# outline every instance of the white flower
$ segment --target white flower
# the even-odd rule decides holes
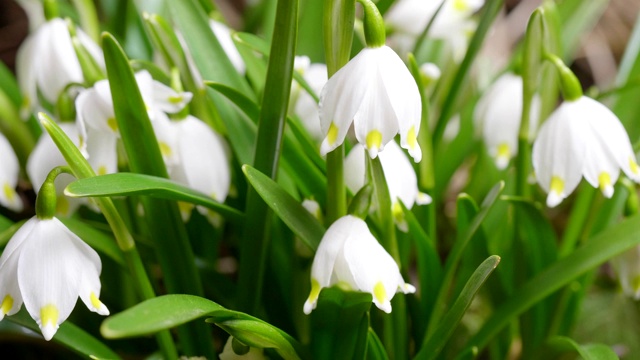
[[[89,310],[106,316],[110,312],[99,300],[101,286],[99,277],[101,270],[101,262],[97,253],[61,223],[57,218],[41,219],[34,217],[25,223],[10,240],[0,258],[0,320],[6,315],[16,314],[24,302],[27,311],[39,326],[45,339],[50,340],[54,335],[60,324],[67,319],[74,307],[79,296]]]
[[[309,315],[316,306],[319,294],[322,288],[338,284],[346,286],[353,290],[372,293],[373,303],[379,308],[387,313],[391,312],[391,300],[396,292],[400,291],[406,294],[415,292],[415,287],[404,282],[397,264],[393,259],[372,235],[364,221],[348,214],[334,222],[324,235],[314,258],[311,271],[311,291],[309,297],[304,305],[304,313]]]
[[[246,67],[242,57],[237,49],[235,44],[231,37],[232,33],[230,28],[223,23],[213,20],[209,20],[209,25],[219,42],[227,56],[238,73],[244,74],[246,70]]]
[[[478,102],[475,110],[474,117],[482,126],[482,135],[489,153],[495,160],[496,166],[500,169],[506,168],[510,160],[517,154],[518,146],[518,136],[521,120],[523,103],[522,98],[523,90],[522,77],[509,73],[505,73],[489,87]],[[529,133],[532,137],[537,127],[540,110],[539,96],[535,96],[532,102],[529,125]]]
[[[230,165],[224,140],[202,121],[192,116],[188,116],[182,120],[163,123],[161,131],[174,134],[173,140],[166,144],[170,147],[164,151],[169,151],[176,159],[175,163],[168,167],[170,178],[189,187],[208,195],[222,204],[228,195],[231,183]],[[203,215],[209,215],[208,209],[197,207]]]
[[[640,246],[636,246],[626,251],[620,255],[612,259],[612,264],[618,276],[618,280],[622,288],[624,294],[636,300],[640,300]]]
[[[245,354],[240,355],[235,353],[233,349],[233,337],[230,335],[225,344],[223,351],[219,356],[220,360],[240,360],[244,359],[249,360],[257,360],[268,359],[264,354],[264,350],[259,348],[249,347],[248,352]]]
[[[444,0],[444,4],[434,21],[428,33],[428,37],[446,40],[450,45],[455,58],[460,59],[466,49],[469,36],[474,30],[476,25],[470,18],[478,9],[484,5],[484,0]],[[385,15],[385,23],[395,31],[388,40],[404,49],[403,51],[410,51],[419,35],[423,32],[443,0],[436,1],[428,0],[400,0],[395,2]]]
[[[630,179],[640,182],[640,172],[626,131],[616,116],[602,104],[590,98],[583,96],[574,101],[565,101],[542,126],[533,147],[533,166],[538,183],[548,193],[547,204],[551,208],[557,205],[574,190],[583,176],[592,186],[600,188],[605,197],[612,197],[614,190],[613,185],[617,180],[621,168]]]
[[[55,167],[67,165],[68,164],[47,132],[43,132],[30,155],[27,163],[26,170],[35,192],[37,193],[44,182],[49,172]],[[69,198],[64,195],[64,188],[76,178],[66,173],[62,173],[56,177],[55,184],[57,197],[56,210],[56,214],[63,216],[69,216],[83,203],[88,203],[87,199],[79,198]],[[75,125],[71,123],[60,123],[59,125],[68,137],[78,146],[80,141],[79,133]]]
[[[331,77],[323,89],[320,98],[320,115],[322,132],[327,135],[320,146],[323,155],[331,151],[343,142],[351,123],[353,121],[357,140],[366,147],[371,157],[375,158],[388,142],[399,132],[401,137],[401,146],[407,149],[417,163],[421,160],[422,154],[417,139],[421,118],[421,98],[415,81],[402,61],[395,52],[385,45],[377,48],[365,48],[347,64]]]
[[[324,136],[320,127],[319,108],[318,104],[311,95],[310,95],[294,80],[292,84],[291,95],[292,101],[294,105],[294,111],[299,117],[303,125],[314,140],[321,141]],[[317,63],[310,63],[309,57],[303,56],[296,56],[294,64],[294,69],[299,72],[307,83],[317,95],[321,92],[327,81],[327,68],[325,64]]]
[[[427,204],[431,202],[430,196],[419,191],[418,186],[417,177],[413,168],[408,158],[398,145],[392,140],[379,155],[392,203],[392,211],[397,225],[403,231],[407,231],[407,226],[402,209],[399,202],[400,200],[409,210],[416,203],[420,205]],[[345,182],[348,188],[354,193],[361,189],[366,183],[365,158],[365,151],[361,144],[356,144],[345,158]]]
[[[23,209],[23,204],[22,200],[15,190],[17,185],[20,171],[20,167],[18,159],[11,145],[4,135],[0,132],[0,152],[1,156],[0,167],[0,205],[1,205],[13,211],[18,212]]]
[[[61,91],[70,83],[84,83],[84,77],[72,43],[66,22],[62,19],[56,18],[45,23],[33,34],[28,37],[18,51],[16,63],[17,77],[23,94],[24,110],[31,112],[38,104],[38,93],[42,94],[43,98],[51,104],[55,104]],[[78,27],[77,36],[80,42],[94,58],[98,65],[104,68],[102,50]]]

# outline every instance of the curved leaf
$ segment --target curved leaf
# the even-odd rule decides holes
[[[609,346],[602,344],[588,344],[582,345],[567,337],[559,336],[547,340],[547,346],[555,352],[566,352],[570,351],[575,352],[584,360],[615,360],[619,359],[615,352]]]

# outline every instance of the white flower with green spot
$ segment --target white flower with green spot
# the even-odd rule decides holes
[[[640,246],[636,246],[613,258],[611,262],[616,273],[624,294],[636,300],[640,300]]]
[[[68,318],[79,296],[88,309],[101,315],[108,315],[109,311],[99,299],[101,285],[99,277],[101,270],[101,262],[97,253],[74,234],[56,218],[42,219],[35,217],[26,222],[12,237],[0,257],[0,320],[6,315],[13,315],[20,309],[23,303],[31,316],[39,326],[45,339],[50,340],[56,332],[60,324]]]
[[[618,179],[620,168],[632,180],[640,183],[640,172],[626,131],[616,116],[602,104],[590,98],[583,96],[576,100],[563,102],[542,126],[533,146],[533,166],[538,183],[548,193],[547,206],[552,207],[556,206],[576,188],[583,176],[593,186],[600,189],[605,197],[610,198],[614,191],[613,186]]]
[[[0,154],[1,158],[0,179],[0,205],[5,207],[13,211],[18,212],[23,209],[23,204],[22,200],[16,191],[20,169],[19,161],[11,145],[4,135],[0,132]]]
[[[233,336],[229,336],[226,342],[222,352],[219,356],[220,360],[263,360],[268,358],[264,354],[264,349],[253,347],[251,347],[244,345],[237,354],[233,344],[234,340]]]
[[[522,78],[512,73],[505,73],[496,80],[486,91],[478,102],[475,110],[474,117],[482,127],[482,136],[490,154],[494,159],[496,166],[500,169],[505,169],[518,150],[518,135],[521,123],[523,102],[523,85]],[[534,134],[537,127],[540,110],[539,96],[534,96],[530,112],[529,131],[530,137]]]
[[[403,62],[391,48],[383,45],[379,47],[368,47],[364,49],[329,79],[320,96],[320,117],[322,133],[326,134],[321,146],[321,154],[326,154],[342,144],[352,121],[354,125],[357,141],[366,147],[371,158],[375,158],[384,147],[399,131],[401,138],[401,146],[407,150],[417,163],[422,159],[422,153],[417,139],[421,118],[421,100],[419,91],[414,79]]]
[[[431,203],[432,199],[428,194],[420,192],[418,186],[417,177],[409,159],[398,145],[392,140],[379,155],[392,203],[392,212],[396,223],[399,229],[405,232],[409,230],[408,229],[400,201],[408,208],[412,208],[414,204],[423,205]],[[361,144],[356,144],[345,158],[345,182],[347,186],[353,193],[357,193],[366,183],[365,151]]]
[[[373,236],[363,220],[353,216],[348,215],[339,219],[332,224],[323,237],[314,258],[311,271],[311,291],[303,309],[305,314],[309,314],[316,306],[321,289],[338,284],[351,290],[371,293],[373,297],[373,303],[380,309],[387,313],[391,312],[391,300],[397,292],[414,293],[416,289],[412,285],[405,283],[401,275],[397,264]]]

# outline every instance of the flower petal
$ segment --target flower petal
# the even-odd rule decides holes
[[[13,211],[18,212],[23,209],[23,204],[22,200],[15,190],[18,180],[20,168],[18,159],[9,141],[0,132],[0,154],[2,154],[2,161],[0,164],[0,205],[4,206]]]

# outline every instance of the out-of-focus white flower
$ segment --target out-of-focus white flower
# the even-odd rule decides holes
[[[304,305],[304,313],[309,315],[315,307],[321,290],[336,284],[340,284],[353,290],[371,293],[373,297],[373,303],[379,308],[387,313],[391,312],[391,300],[396,292],[411,293],[415,292],[415,287],[404,282],[397,264],[393,259],[372,235],[364,221],[350,214],[339,219],[332,224],[323,237],[314,258],[311,271],[311,291],[309,297]]]
[[[47,132],[43,132],[30,155],[27,163],[26,170],[33,187],[37,194],[52,168],[59,166],[67,165],[66,161]],[[79,198],[69,198],[64,195],[64,188],[70,183],[75,180],[73,176],[63,173],[56,177],[55,184],[57,197],[56,214],[66,217],[70,215],[83,203],[88,203],[87,199]],[[59,123],[60,127],[76,146],[79,146],[80,138],[77,128],[73,123]]]
[[[0,161],[0,185],[2,188],[0,192],[0,205],[1,205],[13,211],[18,212],[23,209],[23,204],[22,200],[15,190],[18,183],[20,168],[18,159],[11,145],[4,135],[0,132],[0,153],[2,157]]]
[[[353,121],[357,140],[366,147],[371,157],[375,158],[388,142],[399,132],[401,137],[401,147],[406,148],[417,163],[421,160],[422,154],[417,138],[421,119],[421,100],[419,91],[414,79],[403,62],[393,50],[385,45],[377,48],[365,48],[329,79],[322,91],[320,99],[320,116],[322,132],[327,135],[320,146],[323,155],[333,150],[342,143]]]
[[[192,116],[188,116],[180,121],[172,121],[163,125],[167,131],[174,134],[173,141],[166,144],[170,147],[164,151],[170,151],[176,159],[175,163],[168,167],[170,178],[191,188],[208,195],[222,204],[228,195],[231,183],[231,177],[229,161],[224,140],[207,125],[200,120]],[[203,215],[209,215],[208,209],[197,207]],[[190,209],[185,207],[183,216],[190,214]]]
[[[223,23],[213,20],[209,20],[209,24],[214,34],[234,67],[240,74],[244,74],[246,70],[245,64],[231,37],[232,33],[230,28]]]
[[[431,197],[425,193],[420,192],[418,188],[417,176],[408,158],[398,145],[393,141],[386,145],[384,152],[379,153],[380,161],[384,172],[392,204],[392,211],[397,225],[403,232],[408,230],[402,209],[399,202],[400,200],[408,209],[412,208],[415,203],[422,205],[431,203]],[[360,190],[366,183],[365,149],[360,144],[356,144],[345,158],[345,182],[348,188],[354,193]]]
[[[67,319],[74,307],[79,296],[89,310],[106,316],[110,312],[99,299],[101,285],[99,277],[101,270],[101,262],[97,253],[61,223],[57,218],[43,219],[35,217],[26,222],[11,238],[0,258],[0,320],[6,315],[13,315],[20,309],[23,303],[31,316],[38,324],[45,339],[50,340],[56,332],[60,324]]]
[[[612,264],[618,276],[618,280],[622,288],[624,294],[636,300],[640,300],[640,246],[636,246],[617,256],[612,259]]]
[[[455,58],[460,59],[466,49],[469,36],[475,29],[476,23],[471,19],[471,15],[484,5],[484,0],[440,0],[436,1],[426,0],[400,0],[395,2],[385,15],[385,21],[395,32],[389,37],[389,42],[398,46],[401,52],[410,51],[414,45],[417,38],[424,30],[440,5],[444,2],[442,9],[437,15],[428,34],[432,38],[443,39],[449,43]]]
[[[439,67],[435,64],[433,63],[427,62],[420,65],[420,72],[426,81],[424,82],[427,83],[431,83],[440,79],[441,75],[441,71]]]
[[[557,205],[574,190],[583,176],[593,187],[599,187],[605,197],[612,197],[614,190],[613,185],[617,181],[620,168],[632,180],[640,183],[640,172],[626,131],[616,116],[602,104],[590,98],[583,96],[576,100],[563,102],[559,107],[542,126],[533,147],[533,166],[538,183],[548,193],[547,206],[552,207]]]
[[[478,102],[474,116],[476,120],[482,127],[482,135],[490,155],[494,158],[496,165],[500,170],[506,168],[510,160],[517,154],[518,146],[518,136],[521,120],[523,103],[522,98],[523,90],[522,77],[510,73],[506,73],[500,77],[486,91]],[[540,98],[536,95],[533,100],[530,113],[529,134],[533,136],[537,127],[540,110]]]
[[[322,210],[319,203],[316,200],[312,199],[306,199],[302,201],[302,206],[318,220],[322,220],[323,215],[322,214]]]
[[[39,0],[15,0],[23,9],[27,15],[29,22],[29,26],[30,32],[33,32],[41,25],[46,21],[45,18],[43,6],[43,2]]]
[[[321,141],[324,136],[320,127],[319,107],[314,98],[310,95],[294,80],[292,84],[291,95],[294,106],[294,111],[300,118],[303,124],[314,140]],[[296,56],[294,64],[294,69],[299,72],[307,83],[316,94],[319,94],[327,81],[327,68],[325,64],[317,63],[310,63],[309,57],[303,56]]]
[[[243,354],[238,354],[234,351],[233,346],[233,337],[230,335],[225,344],[224,348],[222,352],[219,356],[220,360],[262,360],[267,358],[264,354],[264,350],[259,348],[252,347],[248,347],[247,352]]]
[[[23,96],[23,111],[31,112],[39,105],[38,94],[39,92],[48,103],[55,104],[61,91],[70,83],[84,83],[84,77],[74,49],[66,22],[58,17],[45,23],[34,33],[28,37],[18,51],[16,62],[17,77]],[[77,38],[92,56],[98,65],[104,68],[102,51],[81,29],[77,29]]]

